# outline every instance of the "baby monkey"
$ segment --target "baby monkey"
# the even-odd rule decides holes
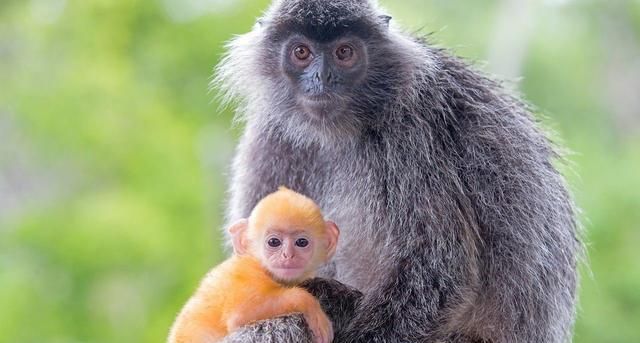
[[[195,293],[180,312],[170,332],[168,343],[207,343],[220,341],[230,332],[249,323],[292,313],[302,313],[317,343],[330,343],[333,338],[332,324],[321,308],[319,303],[309,292],[295,285],[314,276],[317,268],[329,260],[335,252],[339,233],[337,226],[332,221],[325,221],[319,208],[313,200],[281,186],[278,191],[263,198],[252,211],[248,220],[239,221],[229,228],[234,251],[233,255],[208,273]]]

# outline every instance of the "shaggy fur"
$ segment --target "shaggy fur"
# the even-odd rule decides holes
[[[524,104],[460,60],[390,26],[376,3],[364,0],[284,0],[276,1],[252,31],[233,40],[219,69],[216,81],[239,106],[238,117],[247,124],[235,158],[228,220],[247,217],[258,200],[282,184],[317,201],[327,216],[341,227],[341,239],[334,261],[323,274],[364,292],[352,317],[339,316],[335,342],[509,342],[570,342],[575,311],[576,265],[580,250],[574,206],[561,175],[552,164],[558,156]],[[367,75],[360,86],[341,95],[348,105],[339,113],[319,123],[309,121],[293,100],[291,86],[280,70],[281,43],[288,33],[302,33],[318,40],[330,40],[347,31],[366,40],[369,61]],[[307,342],[308,334],[295,316],[259,323],[228,338],[227,342]],[[336,303],[344,304],[352,292],[333,292]],[[327,302],[327,313],[333,313],[331,301]],[[324,288],[319,280],[314,291]]]

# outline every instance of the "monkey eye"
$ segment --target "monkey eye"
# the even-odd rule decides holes
[[[302,248],[306,247],[310,244],[309,243],[308,239],[304,238],[300,238],[296,240],[295,245]]]
[[[270,247],[275,248],[279,247],[282,243],[278,238],[272,238],[268,240],[267,243]]]
[[[355,55],[355,49],[351,46],[347,44],[343,44],[338,47],[335,51],[335,55],[339,62],[348,66],[352,65]]]
[[[305,45],[301,44],[296,46],[295,46],[292,52],[293,52],[293,56],[300,62],[308,60],[311,56],[312,54],[310,48]]]

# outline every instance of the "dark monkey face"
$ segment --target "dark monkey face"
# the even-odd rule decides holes
[[[299,132],[317,130],[308,137],[326,136],[337,137],[354,136],[374,120],[384,99],[388,99],[393,77],[389,77],[398,66],[389,34],[389,17],[384,15],[367,0],[281,0],[273,6],[262,21],[261,28],[264,35],[261,41],[266,68],[265,74],[270,81],[273,94],[282,110],[271,115],[281,116],[280,121]]]
[[[372,2],[365,0],[276,0],[252,31],[233,40],[229,52],[219,67],[216,81],[226,92],[227,98],[239,97],[245,106],[241,113],[250,124],[271,132],[279,132],[301,143],[314,141],[323,143],[357,136],[368,127],[379,126],[381,115],[390,112],[384,110],[401,84],[411,75],[408,66],[414,58],[406,53],[416,49],[403,49],[408,45],[415,44],[389,28],[389,18]]]
[[[298,34],[291,37],[283,45],[281,56],[282,71],[289,81],[291,90],[298,106],[306,114],[317,120],[328,119],[332,116],[343,114],[355,92],[356,88],[360,86],[366,75],[367,69],[367,48],[365,42],[355,35],[342,36],[330,41],[324,42],[311,39]]]

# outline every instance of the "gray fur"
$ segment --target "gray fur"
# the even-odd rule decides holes
[[[570,342],[575,312],[577,274],[576,267],[580,250],[574,206],[564,182],[553,164],[558,156],[524,104],[460,60],[384,23],[383,12],[372,2],[361,0],[283,0],[275,2],[252,32],[234,39],[219,69],[216,84],[223,87],[229,100],[238,102],[238,117],[247,124],[235,158],[228,220],[246,217],[258,200],[282,184],[316,199],[327,216],[341,227],[341,237],[336,257],[324,274],[365,293],[351,321],[339,323],[335,342]],[[319,124],[308,122],[292,100],[291,89],[279,70],[280,47],[273,34],[290,22],[331,27],[356,18],[370,26],[368,74],[361,87],[343,95],[348,105],[337,115]],[[260,323],[232,335],[226,342],[308,342],[308,331],[291,317]],[[336,301],[344,301],[337,291]]]

